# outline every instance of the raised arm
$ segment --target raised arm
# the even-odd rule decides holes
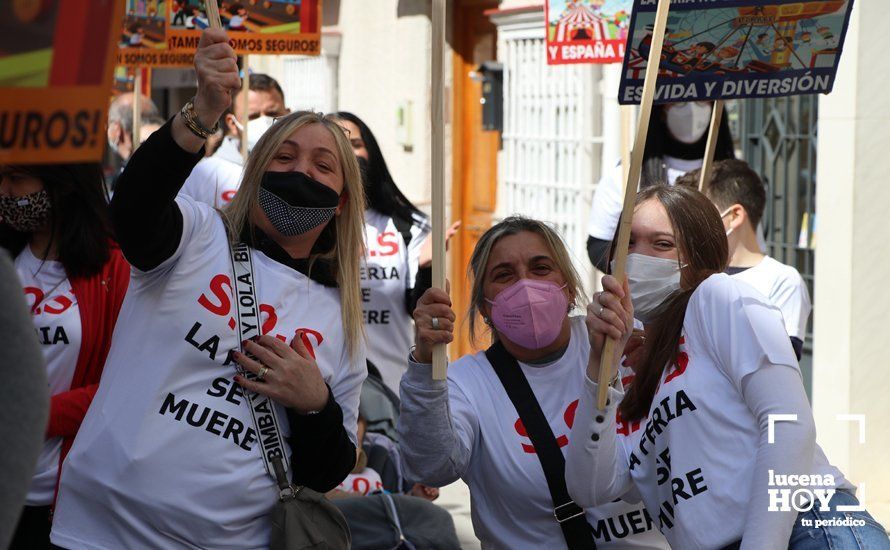
[[[183,219],[174,199],[196,163],[201,159],[205,140],[196,135],[186,126],[181,114],[177,115],[147,140],[132,156],[119,180],[111,205],[111,217],[120,246],[127,260],[139,270],[148,271],[158,266],[173,255],[179,245],[183,229]],[[230,92],[240,86],[235,55],[223,31],[207,29],[202,36],[195,57],[195,65],[198,81],[198,92],[194,100],[194,110],[200,124],[208,128],[213,126],[231,102]]]

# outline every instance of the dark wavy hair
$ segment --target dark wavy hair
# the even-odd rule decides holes
[[[622,419],[629,421],[639,420],[647,416],[664,369],[675,361],[679,351],[679,343],[686,310],[690,297],[700,284],[710,276],[724,271],[728,262],[728,245],[724,229],[717,210],[707,197],[695,189],[683,186],[654,185],[639,192],[636,198],[636,206],[650,200],[656,200],[664,207],[670,220],[681,259],[687,265],[683,269],[681,290],[673,295],[666,307],[653,322],[647,325],[643,356],[636,370],[636,375],[619,407]]]
[[[49,197],[51,208],[48,221],[51,232],[50,246],[55,242],[59,258],[69,278],[89,277],[98,273],[109,259],[113,234],[108,213],[108,199],[101,166],[97,163],[73,164],[17,165],[11,168],[39,179],[44,185]],[[8,250],[13,257],[17,256],[31,239],[31,234],[17,231],[4,224],[0,224],[0,246]],[[45,256],[46,250],[37,256]]]
[[[369,155],[365,180],[366,184],[365,188],[368,206],[390,217],[399,218],[414,225],[418,220],[426,220],[427,216],[414,205],[410,201],[399,189],[395,183],[385,161],[375,136],[367,125],[357,116],[349,112],[340,111],[334,115],[338,118],[349,121],[356,125],[359,129]]]

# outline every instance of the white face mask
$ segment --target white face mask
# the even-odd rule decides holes
[[[252,151],[259,140],[270,127],[271,127],[275,120],[273,117],[262,115],[257,118],[248,121],[247,128],[248,151]],[[236,118],[235,123],[236,127],[242,132],[244,131],[244,126]]]
[[[634,253],[630,253],[627,258],[626,270],[634,313],[634,317],[646,324],[652,321],[657,315],[661,306],[676,292],[680,289],[681,267],[677,260],[673,259],[660,258]]]
[[[666,124],[672,136],[683,144],[692,144],[698,142],[707,131],[710,123],[712,108],[710,104],[695,102],[689,102],[675,105],[666,110]]]
[[[729,208],[720,215],[721,220],[728,214],[732,211],[732,208]],[[727,229],[725,233],[727,237],[732,233],[734,228],[730,227],[731,228]]]

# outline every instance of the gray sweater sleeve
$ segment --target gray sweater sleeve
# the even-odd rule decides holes
[[[478,438],[478,420],[468,398],[452,382],[432,380],[432,366],[428,364],[418,364],[409,360],[409,368],[402,378],[400,385],[401,406],[398,428],[405,477],[412,482],[418,482],[435,487],[445,486],[464,476],[469,466],[473,449]]]
[[[5,250],[0,249],[0,372],[4,381],[0,388],[0,441],[3,441],[4,450],[0,455],[0,548],[7,548],[16,527],[43,443],[49,412],[49,394],[43,356],[35,334],[33,322],[24,299],[21,285],[12,262]]]

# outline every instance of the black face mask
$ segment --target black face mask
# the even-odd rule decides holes
[[[286,236],[296,236],[307,232],[330,221],[334,215],[341,197],[332,189],[301,172],[278,172],[268,171],[264,173],[259,192],[259,202],[263,211],[277,231]]]

